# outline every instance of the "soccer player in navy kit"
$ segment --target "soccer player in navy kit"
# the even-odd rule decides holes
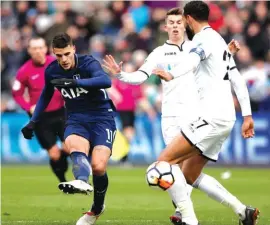
[[[106,171],[107,164],[110,157],[113,143],[116,131],[116,127],[114,119],[114,105],[104,89],[111,87],[111,81],[109,77],[103,70],[99,62],[90,55],[79,55],[75,54],[75,47],[71,39],[65,32],[54,37],[52,43],[53,52],[57,59],[48,66],[45,72],[45,86],[42,93],[30,122],[22,129],[23,136],[28,139],[32,138],[35,125],[39,119],[41,114],[49,103],[52,97],[55,87],[59,90],[64,98],[67,114],[66,126],[64,136],[66,146],[70,153],[73,166],[73,173],[75,180],[68,182],[63,182],[58,185],[59,189],[68,194],[81,193],[88,194],[93,191],[92,187],[88,182],[91,171],[89,156],[91,156],[91,164],[93,173],[94,198],[94,202],[89,212],[88,212],[77,221],[77,225],[86,225],[95,224],[95,222],[105,208],[104,201],[106,192],[108,185],[108,179]]]

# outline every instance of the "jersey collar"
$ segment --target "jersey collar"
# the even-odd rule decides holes
[[[203,27],[201,31],[205,30],[210,28],[211,30],[211,26],[208,25],[208,26]]]
[[[168,39],[165,43],[165,44],[174,46],[179,47],[177,48],[181,51],[183,51],[183,46],[185,42],[185,41],[182,42],[180,46],[175,44],[169,43]]]

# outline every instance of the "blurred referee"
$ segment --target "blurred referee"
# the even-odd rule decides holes
[[[15,100],[21,107],[23,109],[31,116],[33,113],[37,102],[45,84],[44,76],[46,67],[53,61],[56,60],[51,56],[46,56],[47,50],[48,50],[44,39],[40,37],[36,37],[29,40],[28,51],[31,58],[23,65],[18,70],[12,89],[12,93]],[[64,145],[62,151],[56,144],[58,136],[63,144],[64,125],[65,119],[64,102],[59,91],[55,90],[53,97],[50,103],[43,114],[40,120],[35,127],[35,133],[38,141],[42,148],[47,150],[50,160],[50,166],[60,182],[66,182],[65,173],[68,168],[67,158],[68,154],[65,150]],[[29,101],[26,98],[24,94],[26,88],[28,89]]]

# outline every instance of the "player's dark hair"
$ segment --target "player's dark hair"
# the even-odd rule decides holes
[[[73,44],[73,42],[71,38],[68,34],[64,33],[60,33],[55,36],[54,37],[52,41],[52,47],[55,48],[64,48],[68,46],[68,45],[72,46]]]
[[[166,19],[164,20],[167,20],[168,16],[173,15],[183,15],[183,12],[181,8],[177,7],[170,9],[166,14]]]
[[[207,4],[205,2],[201,1],[190,1],[192,2],[188,2],[184,7],[184,16],[186,17],[188,15],[195,19],[196,20],[201,22],[206,21],[208,21],[209,13],[209,8]]]

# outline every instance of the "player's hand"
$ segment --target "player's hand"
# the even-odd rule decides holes
[[[70,79],[62,78],[60,79],[55,79],[51,80],[51,84],[52,84],[57,87],[73,87],[77,86],[77,83],[75,79]]]
[[[154,74],[160,78],[161,79],[166,80],[164,81],[169,81],[173,79],[173,77],[170,73],[160,69],[154,69],[152,72],[152,74]]]
[[[24,127],[23,127],[21,131],[25,139],[32,139],[35,126],[35,122],[31,121]]]
[[[112,55],[107,55],[106,54],[105,59],[103,59],[104,64],[102,64],[103,67],[108,70],[110,74],[114,76],[121,73],[123,62],[120,62],[118,65],[116,62]]]
[[[230,53],[232,53],[234,55],[241,49],[240,46],[239,42],[233,39],[228,45],[228,46]]]
[[[254,129],[254,122],[252,118],[252,116],[245,116],[244,119],[242,126],[242,134],[243,138],[250,138],[254,137],[255,134]]]

